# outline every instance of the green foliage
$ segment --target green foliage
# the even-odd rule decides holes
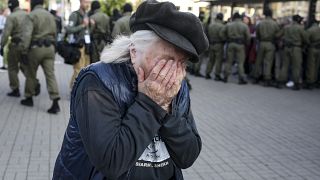
[[[112,14],[113,9],[117,8],[121,13],[122,11],[122,7],[126,2],[126,0],[99,0],[99,3],[100,1],[102,11],[106,13],[107,15],[111,16]]]

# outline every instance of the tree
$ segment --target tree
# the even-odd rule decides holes
[[[126,0],[99,0],[99,3],[100,1],[102,11],[109,15],[110,17],[112,14],[113,10],[117,8],[121,13],[123,5],[126,3]]]

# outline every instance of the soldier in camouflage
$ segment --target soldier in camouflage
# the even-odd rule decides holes
[[[315,20],[313,20],[313,23],[311,27],[306,31],[307,37],[309,43],[308,54],[307,64],[306,75],[306,88],[308,89],[312,89],[318,79],[318,75],[320,66],[320,31],[319,22],[318,22]]]
[[[93,1],[91,5],[91,10],[93,13],[93,15],[89,17],[91,18],[94,23],[91,27],[92,47],[92,51],[90,59],[91,59],[91,63],[95,62],[100,61],[100,55],[102,51],[106,44],[106,40],[110,37],[110,18],[105,13],[101,12],[100,7],[100,3],[97,1]]]
[[[53,114],[59,113],[60,109],[58,102],[60,98],[56,78],[54,72],[55,48],[54,48],[56,36],[56,25],[54,17],[46,10],[43,7],[44,0],[31,0],[31,6],[32,10],[25,20],[24,24],[24,32],[22,42],[22,60],[27,65],[26,72],[25,99],[21,101],[21,104],[27,106],[33,106],[33,101],[32,96],[35,95],[36,78],[38,67],[41,66],[44,72],[48,91],[52,104],[47,112]]]

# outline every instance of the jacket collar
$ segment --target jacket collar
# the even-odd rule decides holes
[[[101,12],[101,9],[96,9],[94,12],[94,14]]]
[[[32,9],[34,10],[39,9],[43,9],[43,5],[37,5]]]

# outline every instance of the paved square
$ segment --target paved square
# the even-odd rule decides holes
[[[189,77],[194,88],[191,92],[192,108],[203,143],[203,147],[200,156],[191,168],[184,170],[184,176],[186,180],[263,180],[320,180],[320,90],[307,91],[303,90],[298,92],[285,89],[266,88],[255,85],[239,86],[234,81],[227,84],[190,76]],[[72,72],[72,67],[57,61],[55,68],[60,91],[62,99],[60,103],[62,111],[57,115],[50,115],[45,112],[51,104],[46,89],[43,72],[39,69],[38,76],[41,82],[41,94],[34,99],[34,108],[24,107],[20,105],[21,98],[12,98],[5,95],[9,90],[7,73],[1,71],[0,75],[0,178],[5,180],[36,179],[42,180],[51,179],[56,156],[60,148],[69,115],[69,82]],[[20,75],[21,93],[24,86],[24,77]]]

